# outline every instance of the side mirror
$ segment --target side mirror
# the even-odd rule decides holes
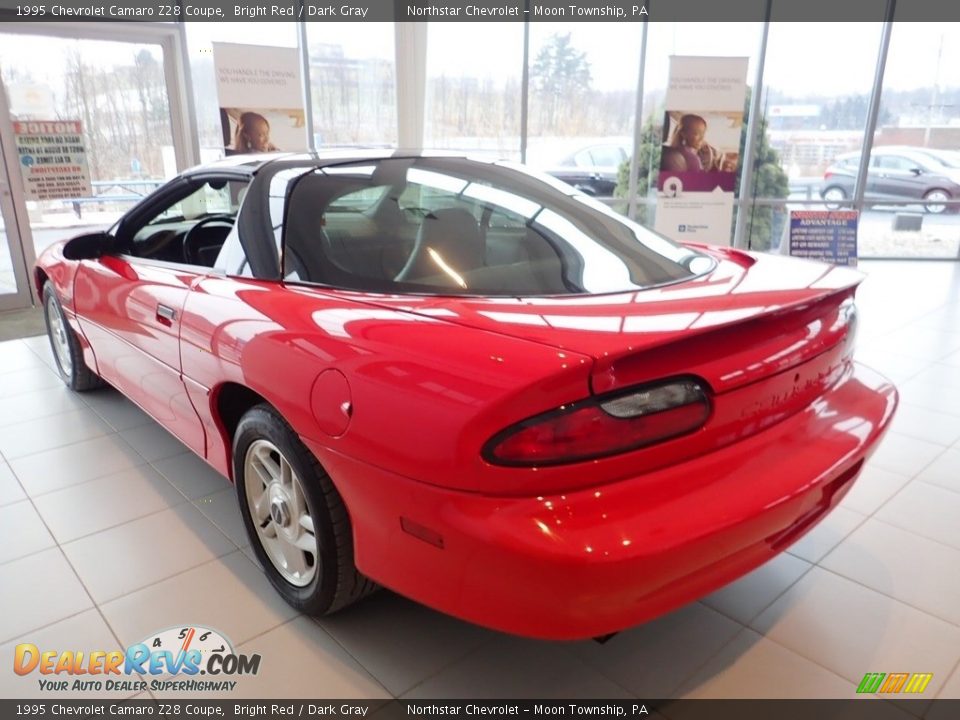
[[[77,236],[68,241],[63,248],[63,254],[66,259],[72,260],[96,259],[111,251],[114,241],[113,236],[105,232],[96,232]]]
[[[918,167],[914,167],[910,169],[910,171],[914,176],[919,176],[923,174],[923,170]]]

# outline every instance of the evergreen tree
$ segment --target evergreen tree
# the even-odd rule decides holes
[[[789,193],[789,178],[781,166],[779,153],[771,147],[768,134],[768,123],[765,116],[761,115],[754,152],[754,173],[751,194],[753,198],[772,199],[786,199]],[[744,237],[748,249],[762,251],[777,245],[787,220],[788,211],[784,208],[767,205],[754,205],[750,214]],[[744,119],[739,148],[741,163],[744,156],[751,94],[749,87],[745,98]],[[741,172],[736,177],[735,197],[740,198]],[[745,208],[747,204],[741,202],[741,208]]]
[[[661,158],[661,141],[662,133],[661,128],[654,124],[654,114],[650,114],[642,127],[640,144],[637,149],[638,178],[636,191],[637,203],[636,219],[640,224],[648,225],[648,211],[647,198],[652,194],[651,189],[655,189]],[[629,183],[630,161],[629,159],[619,166],[617,184],[614,193],[615,197],[629,199]],[[658,114],[662,118],[662,112]]]
[[[590,64],[586,57],[586,53],[573,46],[570,33],[562,34],[557,33],[550,36],[540,49],[530,68],[530,79],[533,90],[540,102],[541,118],[541,130],[552,129],[556,130],[563,110],[567,105],[582,99],[590,90],[592,78]]]

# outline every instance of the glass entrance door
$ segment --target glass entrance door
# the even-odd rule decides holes
[[[11,179],[7,171],[8,165],[4,160],[5,150],[0,142],[0,311],[24,308],[30,306],[31,298],[27,263],[33,261],[32,257],[25,259],[23,253],[24,245],[21,240],[15,213],[13,190],[11,186]],[[4,95],[0,87],[0,117],[7,111]]]
[[[48,245],[80,234],[109,228],[130,208],[176,173],[178,164],[168,91],[166,53],[168,47],[160,37],[156,43],[94,38],[77,38],[12,31],[0,33],[0,77],[9,104],[3,111],[9,115],[6,168],[23,190],[22,212],[16,214],[24,235],[31,235],[27,255],[39,255]],[[9,242],[0,251],[0,288],[10,285],[4,253]],[[4,216],[5,226],[9,233],[13,218]]]

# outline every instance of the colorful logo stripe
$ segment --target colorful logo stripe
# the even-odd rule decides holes
[[[933,673],[866,673],[855,691],[859,694],[865,694],[884,693],[888,694],[901,692],[917,694],[923,692],[933,677]]]

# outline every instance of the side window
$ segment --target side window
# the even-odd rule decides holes
[[[583,150],[574,155],[576,167],[589,167],[595,164],[594,159],[593,159],[589,150]]]
[[[248,185],[246,181],[211,178],[199,185],[184,189],[186,194],[167,205],[133,232],[132,236],[125,239],[125,251],[129,254],[141,258],[209,268],[214,267],[227,238],[231,233]]]
[[[425,185],[410,183],[397,199],[400,208],[418,219],[438,210],[446,209],[454,206],[457,201],[457,195],[453,192],[440,188]]]
[[[880,169],[901,171],[905,172],[918,165],[917,164],[901,156],[879,156],[877,165]]]
[[[382,186],[380,187],[364,188],[344,195],[332,202],[328,207],[328,214],[333,212],[354,213],[360,213],[371,210],[381,199],[389,188]]]
[[[591,150],[591,154],[595,165],[605,167],[619,167],[623,159],[621,149],[615,146],[600,146]]]

